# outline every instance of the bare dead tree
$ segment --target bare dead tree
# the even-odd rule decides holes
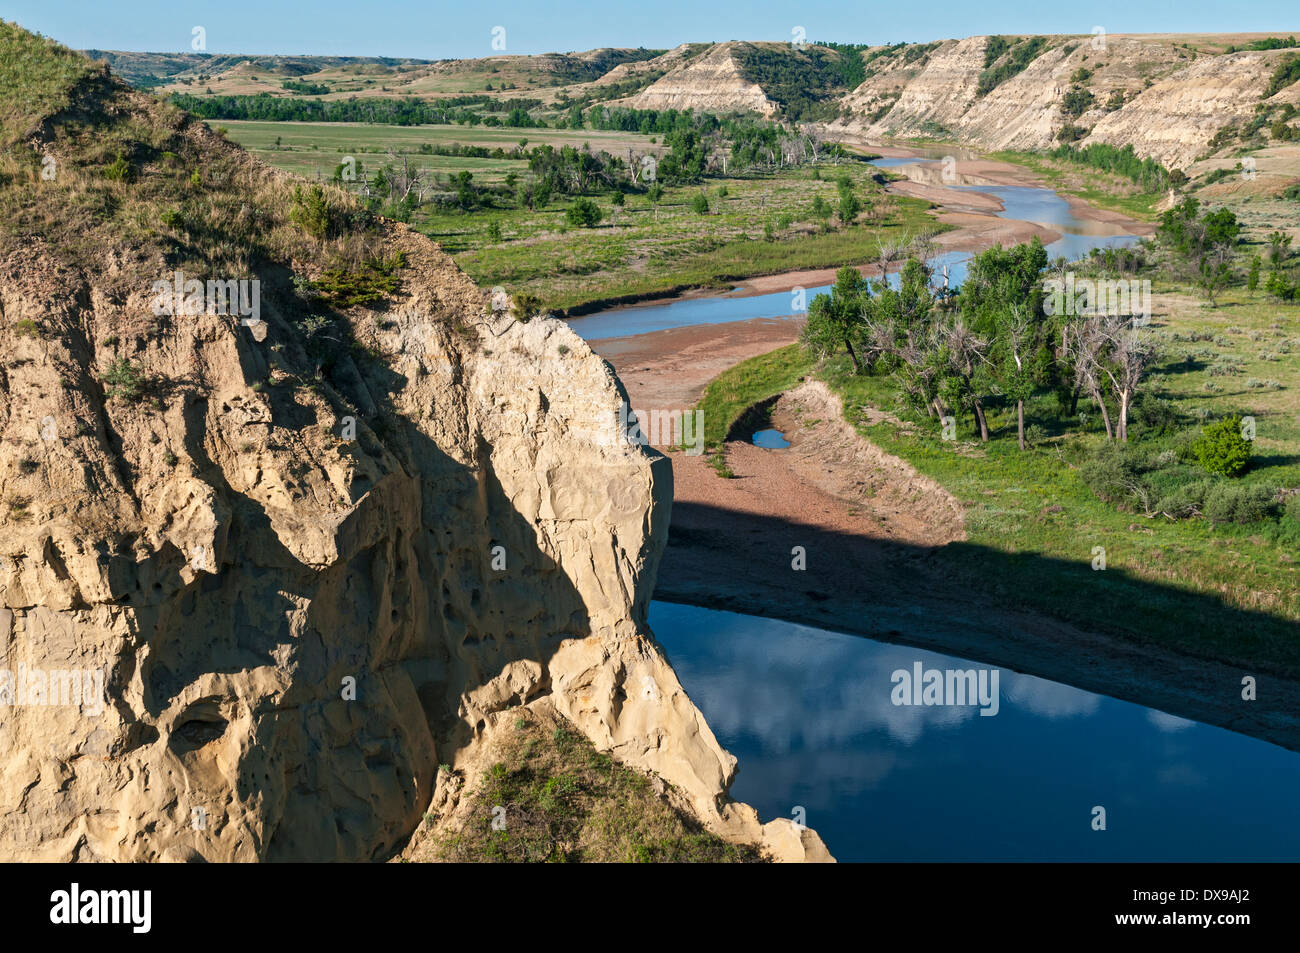
[[[399,158],[392,148],[386,151],[391,172],[387,175],[390,199],[399,203],[405,201],[414,191],[420,199],[427,187],[427,177],[425,171],[418,168],[412,169],[409,165],[408,157],[404,152],[400,157],[401,169],[397,169],[396,164]]]
[[[1106,347],[1106,339],[1101,332],[1100,320],[1096,316],[1066,324],[1062,331],[1062,360],[1071,371],[1076,391],[1083,390],[1091,396],[1098,407],[1103,420],[1108,441],[1113,439],[1112,426],[1108,410],[1102,391],[1102,381],[1104,374],[1100,366]]]
[[[1101,333],[1109,348],[1109,359],[1099,364],[1110,382],[1119,402],[1119,417],[1116,429],[1116,437],[1121,442],[1127,442],[1128,434],[1127,427],[1129,407],[1144,374],[1156,358],[1156,350],[1150,339],[1129,326],[1127,319],[1107,318],[1101,322]]]
[[[896,241],[878,238],[876,242],[876,252],[875,259],[881,270],[881,281],[885,280],[891,265],[904,259],[908,252],[909,245],[905,239]]]

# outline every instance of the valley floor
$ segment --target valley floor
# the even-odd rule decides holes
[[[822,387],[801,386],[777,404],[773,423],[793,440],[789,450],[767,451],[740,439],[727,444],[727,460],[736,478],[720,479],[704,457],[673,450],[674,498],[670,535],[655,598],[778,618],[978,659],[1232,729],[1300,751],[1300,680],[1272,678],[1257,704],[1242,705],[1239,690],[1242,668],[1230,660],[1200,657],[1074,625],[1033,610],[1010,606],[958,575],[938,556],[945,546],[964,547],[961,518],[933,483],[848,428],[837,400]],[[633,406],[691,406],[715,372],[712,364],[771,349],[773,342],[794,340],[798,323],[761,321],[682,329],[596,343],[598,351],[610,359],[626,385]],[[712,356],[710,362],[696,364],[680,350],[684,339]],[[804,547],[807,570],[792,569],[792,548]]]

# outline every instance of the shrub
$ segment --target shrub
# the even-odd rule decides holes
[[[124,358],[118,358],[112,362],[103,378],[103,382],[108,385],[107,394],[108,398],[119,398],[134,402],[142,397],[146,388],[146,380],[139,366]]]
[[[1156,508],[1173,519],[1185,519],[1200,515],[1204,509],[1206,497],[1210,494],[1213,483],[1208,479],[1202,479],[1177,486],[1170,492],[1160,498]]]
[[[1207,472],[1230,477],[1239,475],[1249,465],[1252,449],[1251,443],[1241,434],[1241,417],[1233,415],[1204,428],[1200,437],[1193,445],[1193,451],[1198,462]]]
[[[105,177],[112,181],[129,182],[133,180],[133,171],[123,153],[119,151],[114,161],[106,167],[104,173]]]
[[[709,213],[709,205],[707,197],[702,191],[692,199],[692,208],[695,213],[703,215]]]
[[[581,196],[566,211],[565,216],[567,223],[574,226],[591,228],[598,224],[603,216],[599,206],[592,200]]]
[[[160,218],[163,225],[172,229],[180,229],[183,224],[183,217],[181,213],[174,209],[166,209],[161,213]]]
[[[1138,458],[1131,448],[1115,444],[1107,444],[1099,449],[1083,463],[1080,469],[1081,478],[1097,497],[1105,502],[1120,504],[1132,501],[1135,496],[1139,497],[1150,496],[1143,478]]]
[[[291,223],[318,240],[328,238],[333,229],[333,216],[323,189],[320,185],[311,185],[306,191],[300,186],[295,186],[289,218]]]
[[[1260,521],[1272,515],[1276,491],[1272,487],[1248,484],[1222,483],[1213,486],[1205,498],[1204,517],[1216,523],[1251,523]]]
[[[1163,435],[1177,430],[1181,422],[1179,413],[1170,401],[1145,392],[1138,395],[1130,409],[1130,420],[1142,435]]]
[[[405,253],[399,249],[390,259],[373,258],[366,260],[359,270],[351,271],[337,268],[328,270],[315,282],[309,285],[311,297],[336,308],[345,308],[373,303],[396,292],[401,283],[396,273],[406,265]]]
[[[515,320],[525,323],[538,314],[542,313],[543,309],[540,299],[534,294],[527,292],[517,292],[512,297],[511,313]]]

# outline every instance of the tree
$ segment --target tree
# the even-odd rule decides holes
[[[980,385],[987,366],[988,340],[972,332],[958,314],[939,327],[938,341],[942,350],[945,372],[939,386],[939,397],[952,406],[969,408],[972,413],[982,441],[989,441],[989,432]]]
[[[869,284],[853,266],[845,266],[838,270],[830,295],[818,293],[809,307],[808,320],[801,334],[803,343],[822,357],[832,356],[842,345],[849,355],[855,375],[862,371],[853,342],[861,340],[865,328],[864,305],[870,294]]]
[[[664,194],[663,186],[656,181],[651,184],[647,191],[647,197],[651,204],[654,211],[655,220],[657,221],[657,210]]]
[[[1221,244],[1211,253],[1201,259],[1196,279],[1196,285],[1206,297],[1210,304],[1214,304],[1218,293],[1224,289],[1231,281],[1232,273],[1229,263],[1231,259],[1231,250]]]
[[[1275,229],[1267,238],[1269,244],[1268,255],[1270,266],[1274,271],[1280,268],[1288,253],[1289,248],[1292,243],[1292,236]]]
[[[860,213],[862,208],[861,202],[852,191],[848,190],[841,193],[838,211],[838,217],[843,225],[851,225]]]
[[[1128,435],[1127,425],[1129,410],[1134,396],[1146,371],[1155,360],[1156,352],[1150,340],[1128,325],[1126,319],[1119,317],[1107,317],[1100,322],[1100,331],[1108,348],[1108,359],[1102,362],[1100,366],[1111,384],[1119,405],[1119,414],[1116,429],[1116,440],[1127,443]]]
[[[1061,360],[1071,369],[1076,390],[1086,391],[1094,400],[1102,417],[1108,442],[1113,439],[1112,426],[1106,402],[1102,393],[1102,378],[1104,374],[1101,365],[1107,346],[1106,336],[1102,332],[1100,317],[1092,316],[1066,324],[1062,330]]]
[[[1001,392],[1016,405],[1018,444],[1021,450],[1026,450],[1024,414],[1025,401],[1033,394],[1037,377],[1034,357],[1038,343],[1036,339],[1039,327],[1035,317],[1022,304],[1010,303],[1000,312],[996,325],[995,366]]]
[[[570,225],[589,228],[593,227],[601,221],[603,214],[600,208],[593,200],[580,196],[566,211],[566,220]]]

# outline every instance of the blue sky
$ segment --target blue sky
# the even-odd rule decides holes
[[[670,47],[685,41],[790,40],[793,28],[803,26],[808,40],[832,39],[847,42],[921,41],[986,33],[1088,33],[1097,25],[1109,32],[1216,32],[1263,31],[1300,34],[1300,10],[1294,0],[1254,0],[1232,4],[1221,0],[1094,0],[1086,5],[1019,0],[974,3],[969,0],[909,0],[890,6],[870,0],[806,0],[777,4],[746,0],[543,0],[532,2],[380,0],[369,4],[355,0],[178,2],[174,0],[0,0],[0,16],[76,48],[188,52],[194,26],[205,28],[207,52],[409,56],[428,59],[492,55],[492,28],[504,26],[507,53],[583,50],[603,46]]]

